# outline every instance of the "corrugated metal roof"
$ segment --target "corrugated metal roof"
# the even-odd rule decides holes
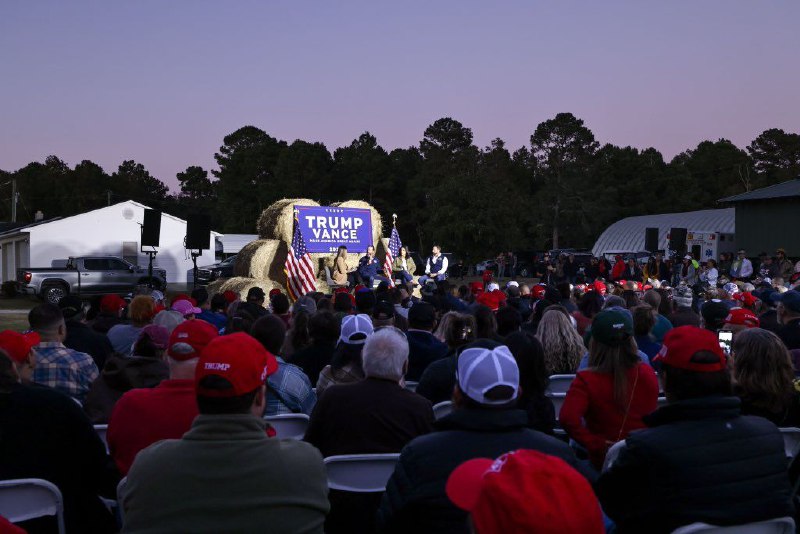
[[[739,202],[777,198],[794,197],[800,196],[800,178],[791,180],[752,191],[720,199],[719,202]]]
[[[592,249],[593,254],[598,255],[610,250],[627,251],[640,251],[645,250],[645,228],[659,228],[659,249],[666,250],[668,244],[667,235],[671,228],[685,228],[689,231],[731,233],[735,233],[735,208],[725,208],[725,209],[705,210],[678,213],[649,215],[630,217],[618,221],[607,228],[598,238]]]
[[[244,246],[253,241],[258,239],[258,235],[254,234],[226,234],[220,235],[217,239],[222,245],[222,254],[237,254]]]

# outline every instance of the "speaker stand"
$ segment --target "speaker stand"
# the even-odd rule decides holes
[[[154,250],[149,251],[144,251],[144,253],[148,255],[149,259],[148,264],[148,288],[152,290],[153,288],[153,261],[155,256],[157,255],[158,251]]]
[[[197,270],[198,272],[197,263],[197,258],[202,255],[202,250],[191,250],[191,254],[193,265],[193,289],[197,287]]]

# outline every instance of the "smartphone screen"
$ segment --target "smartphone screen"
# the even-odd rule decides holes
[[[733,333],[730,331],[720,331],[718,334],[718,338],[720,346],[727,355],[730,355],[731,351],[732,337]]]

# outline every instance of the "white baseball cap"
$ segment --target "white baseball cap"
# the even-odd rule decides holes
[[[369,316],[365,314],[359,314],[346,316],[342,319],[341,330],[339,341],[353,345],[364,344],[366,340],[374,331],[373,325]]]
[[[472,400],[483,405],[504,405],[517,398],[519,387],[519,371],[516,361],[507,346],[501,345],[491,349],[475,347],[463,350],[458,357],[456,376],[461,391]],[[508,386],[512,392],[504,398],[495,399],[487,398],[486,393],[498,386]]]
[[[499,290],[499,284],[495,283],[496,282],[492,282],[488,284],[486,290],[487,292],[491,292],[497,290]]]

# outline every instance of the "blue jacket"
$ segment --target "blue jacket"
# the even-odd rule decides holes
[[[364,256],[359,260],[358,273],[363,277],[374,277],[381,273],[381,262],[375,257],[370,261],[368,256]]]
[[[429,332],[414,330],[407,331],[407,338],[409,346],[409,355],[408,359],[409,365],[406,380],[419,381],[425,368],[432,362],[445,357],[448,351],[447,345],[438,340]]]

